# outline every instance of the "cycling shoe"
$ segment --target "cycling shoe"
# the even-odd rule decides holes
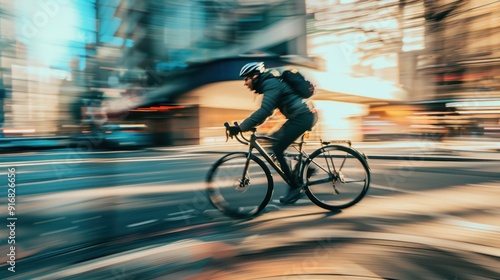
[[[280,203],[285,204],[292,204],[294,203],[305,195],[305,194],[302,189],[303,188],[297,188],[295,189],[291,189],[286,196],[282,197],[280,197]]]

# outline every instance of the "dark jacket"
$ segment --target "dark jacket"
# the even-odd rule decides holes
[[[241,131],[247,131],[256,126],[261,124],[272,114],[275,109],[279,109],[284,116],[288,119],[291,119],[299,117],[304,114],[310,114],[311,112],[306,102],[307,100],[294,93],[290,86],[275,76],[269,71],[262,74],[253,81],[253,87],[256,92],[264,94],[261,107],[252,114],[240,124]]]

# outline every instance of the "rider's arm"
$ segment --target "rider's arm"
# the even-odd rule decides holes
[[[277,108],[279,100],[280,94],[280,81],[272,79],[274,80],[268,80],[264,82],[263,87],[264,96],[260,108],[253,113],[239,125],[242,132],[247,131],[260,124],[264,122],[268,117],[272,115],[273,111]]]

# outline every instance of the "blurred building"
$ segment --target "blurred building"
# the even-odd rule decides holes
[[[68,120],[68,103],[83,89],[78,89],[68,92],[66,86],[71,85],[77,86],[78,71],[85,68],[86,43],[92,40],[92,22],[87,19],[92,18],[93,1],[80,1],[76,3],[57,1],[9,1],[1,0],[2,11],[0,29],[0,35],[2,44],[1,61],[3,79],[9,90],[7,97],[3,100],[4,114],[4,136],[19,136],[54,135],[59,133],[62,125]],[[79,85],[84,85],[87,81],[79,81]]]
[[[499,1],[478,0],[464,1],[429,1],[424,8],[425,13],[426,41],[425,48],[406,57],[406,61],[416,70],[409,75],[409,81],[413,91],[410,99],[414,104],[425,105],[427,112],[422,112],[416,117],[422,120],[420,124],[424,127],[431,125],[445,131],[449,135],[500,135],[500,67],[500,39],[497,34],[500,27],[500,5]]]
[[[251,94],[246,93],[241,81],[237,74],[244,63],[257,59],[269,62],[268,66],[278,66],[283,64],[281,57],[292,54],[307,58],[306,24],[305,1],[277,1],[183,1],[115,1],[116,5],[111,7],[100,0],[101,10],[113,10],[113,16],[119,19],[119,26],[114,25],[114,36],[126,40],[121,46],[110,46],[101,41],[97,46],[97,60],[100,65],[98,79],[102,85],[112,77],[118,78],[120,82],[141,88],[147,99],[139,110],[134,110],[134,117],[148,123],[151,128],[158,133],[170,132],[168,139],[176,138],[175,143],[198,143],[211,136],[212,127],[220,127],[228,117],[238,119],[249,114],[256,104]],[[188,114],[173,110],[157,110],[157,108],[178,108],[170,106],[179,104],[191,109]],[[99,56],[102,49],[119,57],[111,60],[103,58],[108,55]],[[229,100],[228,96],[234,96],[235,90],[243,94]],[[187,118],[180,119],[181,114],[193,116],[189,122]],[[106,24],[106,19],[101,19],[101,28]],[[184,126],[172,125],[183,122]],[[148,113],[146,104],[152,109]],[[224,134],[217,132],[218,137]],[[170,139],[164,142],[173,143]],[[133,118],[131,113],[127,119]],[[224,120],[218,116],[226,116]],[[140,112],[144,112],[141,118]]]
[[[382,139],[392,136],[399,139],[401,134],[419,136],[428,135],[439,139],[443,136],[462,135],[499,135],[498,102],[499,98],[498,87],[498,38],[497,34],[500,3],[493,1],[403,1],[399,0],[374,2],[368,1],[308,1],[308,7],[314,14],[314,21],[309,24],[309,35],[317,45],[310,45],[309,52],[329,48],[329,53],[321,55],[326,58],[331,57],[332,68],[350,69],[351,76],[333,81],[337,89],[341,83],[353,84],[352,77],[367,76],[373,79],[380,79],[385,82],[366,82],[372,86],[369,90],[363,87],[361,95],[352,86],[347,95],[339,96],[339,90],[334,90],[336,100],[346,99],[351,100],[357,95],[377,99],[366,102],[358,98],[355,103],[369,104],[368,115],[362,119],[362,131],[364,138]],[[390,82],[404,89],[404,91],[390,90]],[[332,46],[341,49],[341,56],[332,52]]]
[[[359,62],[350,44],[343,43],[347,35],[328,32],[318,32],[310,34],[311,24],[322,25],[327,28],[322,19],[315,19],[315,13],[326,10],[335,17],[353,7],[352,1],[334,1],[330,3],[320,3],[316,1],[278,1],[186,1],[182,3],[171,1],[154,2],[142,1],[121,1],[115,10],[122,20],[114,36],[133,41],[133,45],[120,47],[122,58],[112,74],[108,72],[101,79],[106,80],[106,75],[119,75],[116,69],[133,69],[134,77],[143,77],[142,86],[148,87],[148,98],[153,101],[153,106],[178,104],[199,105],[199,119],[192,122],[199,124],[199,141],[210,141],[223,136],[220,130],[222,122],[230,120],[241,120],[259,105],[259,98],[247,92],[237,74],[243,63],[256,60],[266,61],[267,67],[298,67],[319,86],[315,100],[322,114],[322,123],[318,126],[316,134],[327,137],[361,139],[361,117],[366,114],[370,104],[391,101],[405,101],[406,93],[399,85],[397,61],[398,52],[386,53],[363,66],[365,71],[359,71],[353,66]]]
[[[244,63],[257,60],[265,61],[267,66],[280,69],[291,67],[298,68],[317,85],[318,91],[314,98],[322,119],[313,134],[329,138],[348,138],[359,141],[370,131],[385,131],[391,134],[401,128],[415,128],[418,134],[420,128],[479,127],[484,131],[498,126],[498,109],[493,101],[498,97],[498,39],[495,34],[499,9],[487,1],[408,1],[300,0],[246,1],[196,0],[183,1],[83,0],[72,2],[49,1],[30,6],[21,1],[2,1],[1,33],[3,81],[9,93],[3,98],[4,126],[23,134],[61,134],[65,127],[78,124],[74,118],[76,107],[84,92],[95,88],[103,92],[111,123],[146,124],[154,134],[158,144],[195,143],[216,140],[223,136],[220,131],[222,122],[243,119],[259,105],[259,97],[249,93],[236,73]]]
[[[359,137],[359,117],[365,114],[370,103],[391,100],[404,100],[405,94],[397,85],[396,66],[391,68],[364,66],[364,76],[354,76],[361,71],[352,71],[353,63],[336,61],[340,55],[348,56],[341,47],[343,36],[320,32],[309,36],[311,22],[321,23],[323,19],[314,19],[316,11],[307,7],[323,9],[337,15],[350,7],[352,1],[327,1],[283,1],[133,1],[81,0],[73,3],[45,2],[30,6],[22,3],[5,1],[4,9],[10,11],[10,17],[2,16],[2,41],[12,39],[11,55],[3,55],[2,66],[10,71],[5,80],[12,88],[12,93],[5,101],[5,122],[11,131],[19,130],[19,135],[42,135],[63,133],[65,127],[77,124],[78,105],[85,92],[96,88],[104,92],[106,100],[126,98],[126,102],[110,102],[112,115],[109,119],[116,122],[144,122],[157,132],[170,131],[173,136],[178,130],[193,131],[185,134],[190,143],[218,137],[222,121],[241,120],[259,105],[258,97],[248,93],[237,74],[241,65],[249,61],[264,60],[268,67],[301,67],[306,75],[318,85],[317,106],[324,115],[317,133],[338,138]],[[164,105],[182,105],[194,109],[183,115],[175,110],[146,115],[136,114],[149,106],[157,107]],[[192,115],[191,121],[184,120],[185,127],[173,126],[170,118]],[[133,114],[129,109],[140,109]],[[330,48],[339,48],[332,53]]]

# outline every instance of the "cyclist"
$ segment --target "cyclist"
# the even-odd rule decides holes
[[[266,69],[263,62],[252,62],[246,64],[241,68],[239,76],[244,78],[244,84],[249,90],[259,94],[263,94],[263,99],[260,108],[255,111],[238,126],[233,126],[229,128],[229,133],[233,135],[250,130],[254,127],[261,124],[278,108],[287,119],[283,126],[272,136],[278,139],[273,145],[272,148],[276,158],[282,170],[285,174],[290,179],[288,192],[286,196],[280,198],[280,202],[284,204],[294,203],[302,196],[299,183],[293,175],[288,165],[284,155],[285,150],[299,137],[308,130],[311,130],[317,121],[317,113],[311,102],[294,93],[288,84],[281,82],[277,75],[276,70]]]

